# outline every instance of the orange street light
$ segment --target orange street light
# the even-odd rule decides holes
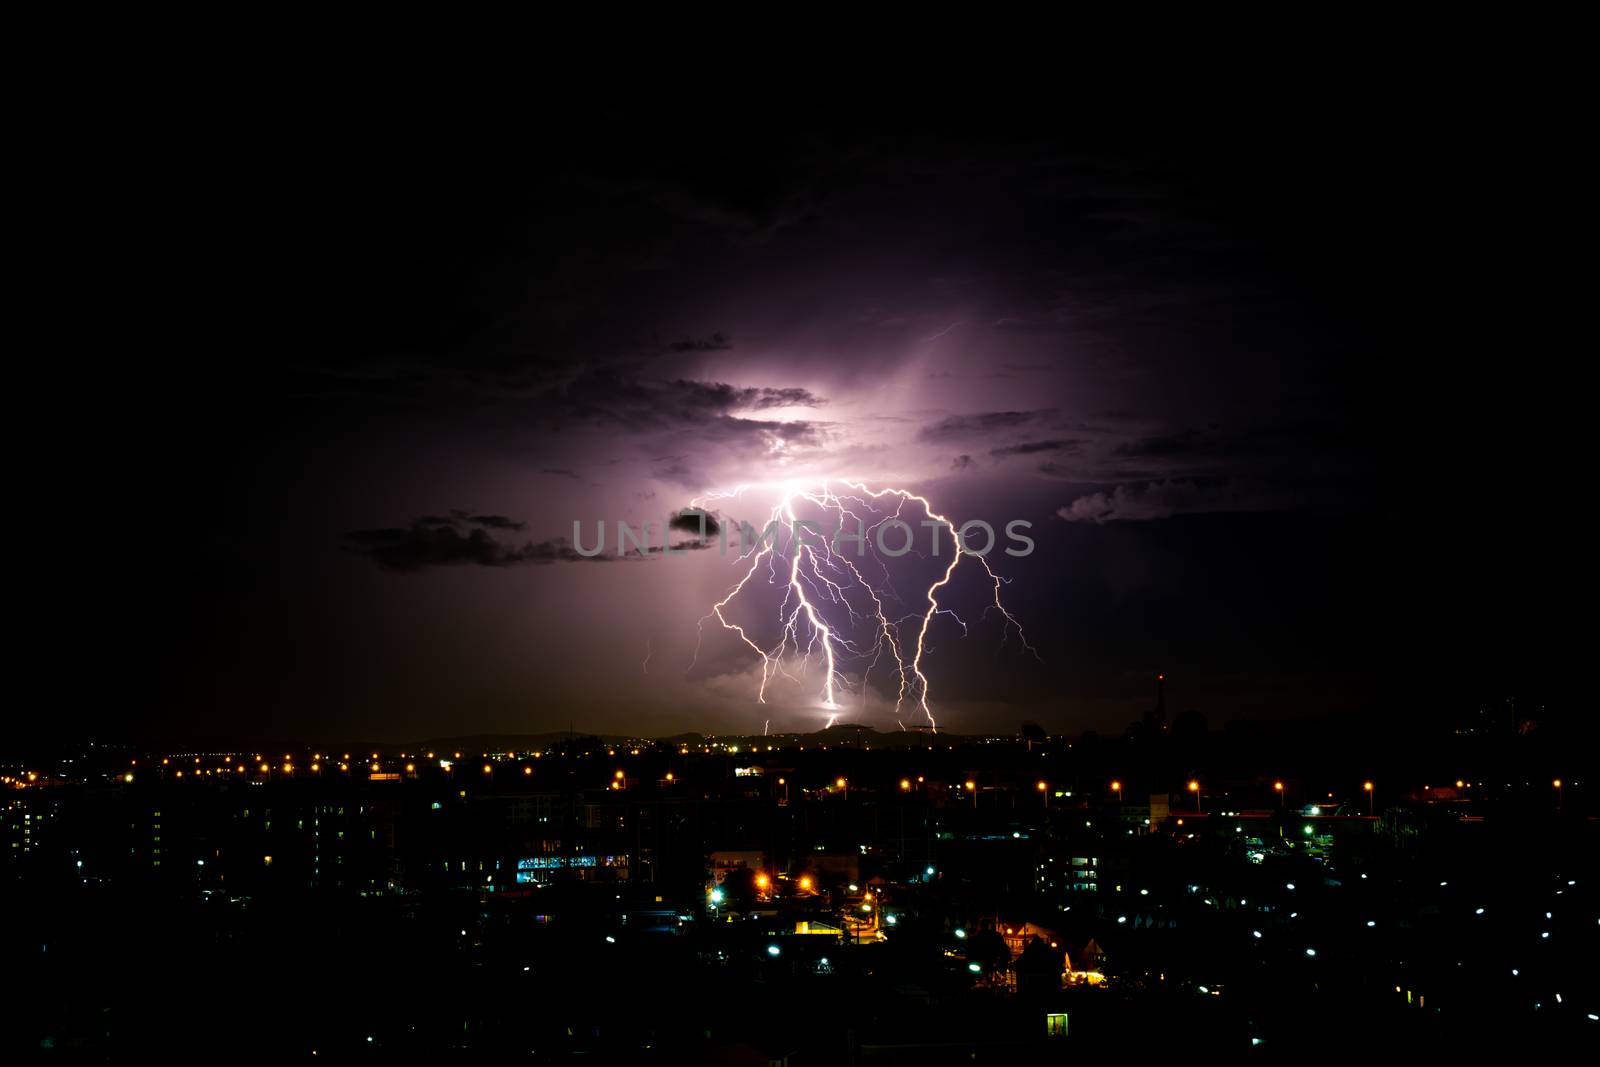
[[[902,779],[900,785],[902,791],[909,791],[911,788],[911,783],[909,779]]]

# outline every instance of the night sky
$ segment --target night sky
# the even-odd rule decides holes
[[[38,356],[13,404],[52,429],[13,448],[41,551],[18,553],[24,671],[42,676],[24,725],[108,737],[302,737],[395,740],[485,732],[818,729],[815,685],[779,684],[758,707],[759,658],[714,629],[696,654],[697,622],[742,572],[714,550],[628,561],[575,558],[572,523],[659,522],[708,490],[845,477],[914,489],[956,518],[1032,522],[1033,556],[991,559],[1038,658],[1027,655],[971,585],[951,589],[968,629],[938,617],[926,666],[940,723],[955,731],[1119,731],[1152,703],[1154,674],[1166,671],[1170,712],[1196,707],[1210,720],[1439,714],[1509,695],[1556,702],[1579,683],[1573,563],[1583,493],[1576,347],[1555,325],[1579,295],[1554,255],[1579,187],[1560,159],[1558,115],[1457,101],[1337,94],[1268,110],[1189,100],[1090,123],[1055,105],[866,110],[822,103],[530,101],[519,125],[482,125],[449,113],[388,116],[270,100],[85,125],[43,169],[42,249],[61,358]],[[894,716],[870,687],[842,717],[893,729]]]

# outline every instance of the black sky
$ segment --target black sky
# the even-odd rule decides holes
[[[39,265],[51,343],[23,362],[13,455],[40,550],[18,554],[24,688],[48,694],[24,728],[112,736],[407,738],[487,731],[760,729],[736,646],[686,669],[697,621],[728,574],[711,557],[591,564],[566,545],[573,519],[664,519],[702,489],[771,477],[775,454],[802,470],[904,478],[961,515],[1034,520],[1039,546],[1006,593],[1044,662],[1012,658],[993,627],[942,641],[938,679],[953,729],[1117,730],[1146,706],[1153,672],[1167,671],[1174,702],[1211,718],[1436,714],[1512,693],[1569,707],[1581,673],[1583,403],[1583,355],[1570,329],[1589,243],[1574,237],[1589,209],[1562,107],[1532,88],[1509,96],[1469,77],[1447,86],[1401,83],[1118,102],[1095,113],[1049,100],[927,100],[920,109],[718,97],[563,102],[532,92],[517,123],[245,93],[183,108],[102,105],[39,132],[34,199],[20,213]]]

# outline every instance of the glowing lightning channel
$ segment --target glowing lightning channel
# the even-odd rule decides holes
[[[939,592],[949,584],[964,558],[976,559],[993,584],[993,606],[1004,617],[1006,634],[1014,627],[1024,650],[1038,658],[1020,623],[1002,603],[1001,588],[1006,579],[995,573],[984,556],[966,549],[957,535],[958,525],[936,511],[926,497],[894,487],[875,490],[860,481],[839,480],[849,492],[837,494],[826,480],[814,489],[785,482],[783,498],[769,512],[767,528],[738,559],[748,565],[742,576],[700,621],[701,637],[705,621],[715,617],[722,628],[736,634],[763,662],[757,701],[765,704],[768,685],[777,674],[799,683],[784,665],[791,651],[803,668],[817,655],[826,667],[821,706],[830,712],[839,711],[838,692],[850,686],[838,663],[840,652],[854,658],[872,657],[861,677],[862,697],[866,697],[868,679],[886,650],[894,662],[899,682],[894,714],[899,722],[907,700],[914,700],[931,730],[938,729],[929,700],[930,682],[923,668],[930,626],[936,614],[949,614],[966,630],[966,622],[939,601]],[[812,540],[801,534],[795,501],[806,502],[856,522],[865,553],[869,540],[884,523],[900,520],[901,508],[913,501],[950,534],[953,550],[949,564],[926,590],[922,609],[898,619],[890,619],[883,596],[899,601],[882,560],[871,554],[883,576],[881,589],[827,539]],[[787,530],[789,556],[784,594],[778,610],[779,634],[776,644],[766,649],[723,613],[766,564],[769,585],[778,585],[781,534]],[[843,609],[852,625],[870,618],[874,635],[870,650],[859,646],[824,619],[823,607]],[[738,499],[750,486],[742,485],[731,491],[709,492],[691,502],[699,508],[714,500]],[[903,623],[915,620],[915,648],[908,655]],[[862,591],[872,607],[858,611],[848,598],[854,590]],[[869,527],[856,512],[854,505],[879,517]],[[893,513],[885,513],[872,505],[895,498]],[[838,716],[831,713],[827,725],[833,725]]]

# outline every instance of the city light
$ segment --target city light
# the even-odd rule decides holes
[[[781,949],[779,945],[775,944],[769,944],[766,949],[767,954],[771,957],[778,957],[781,953]]]

